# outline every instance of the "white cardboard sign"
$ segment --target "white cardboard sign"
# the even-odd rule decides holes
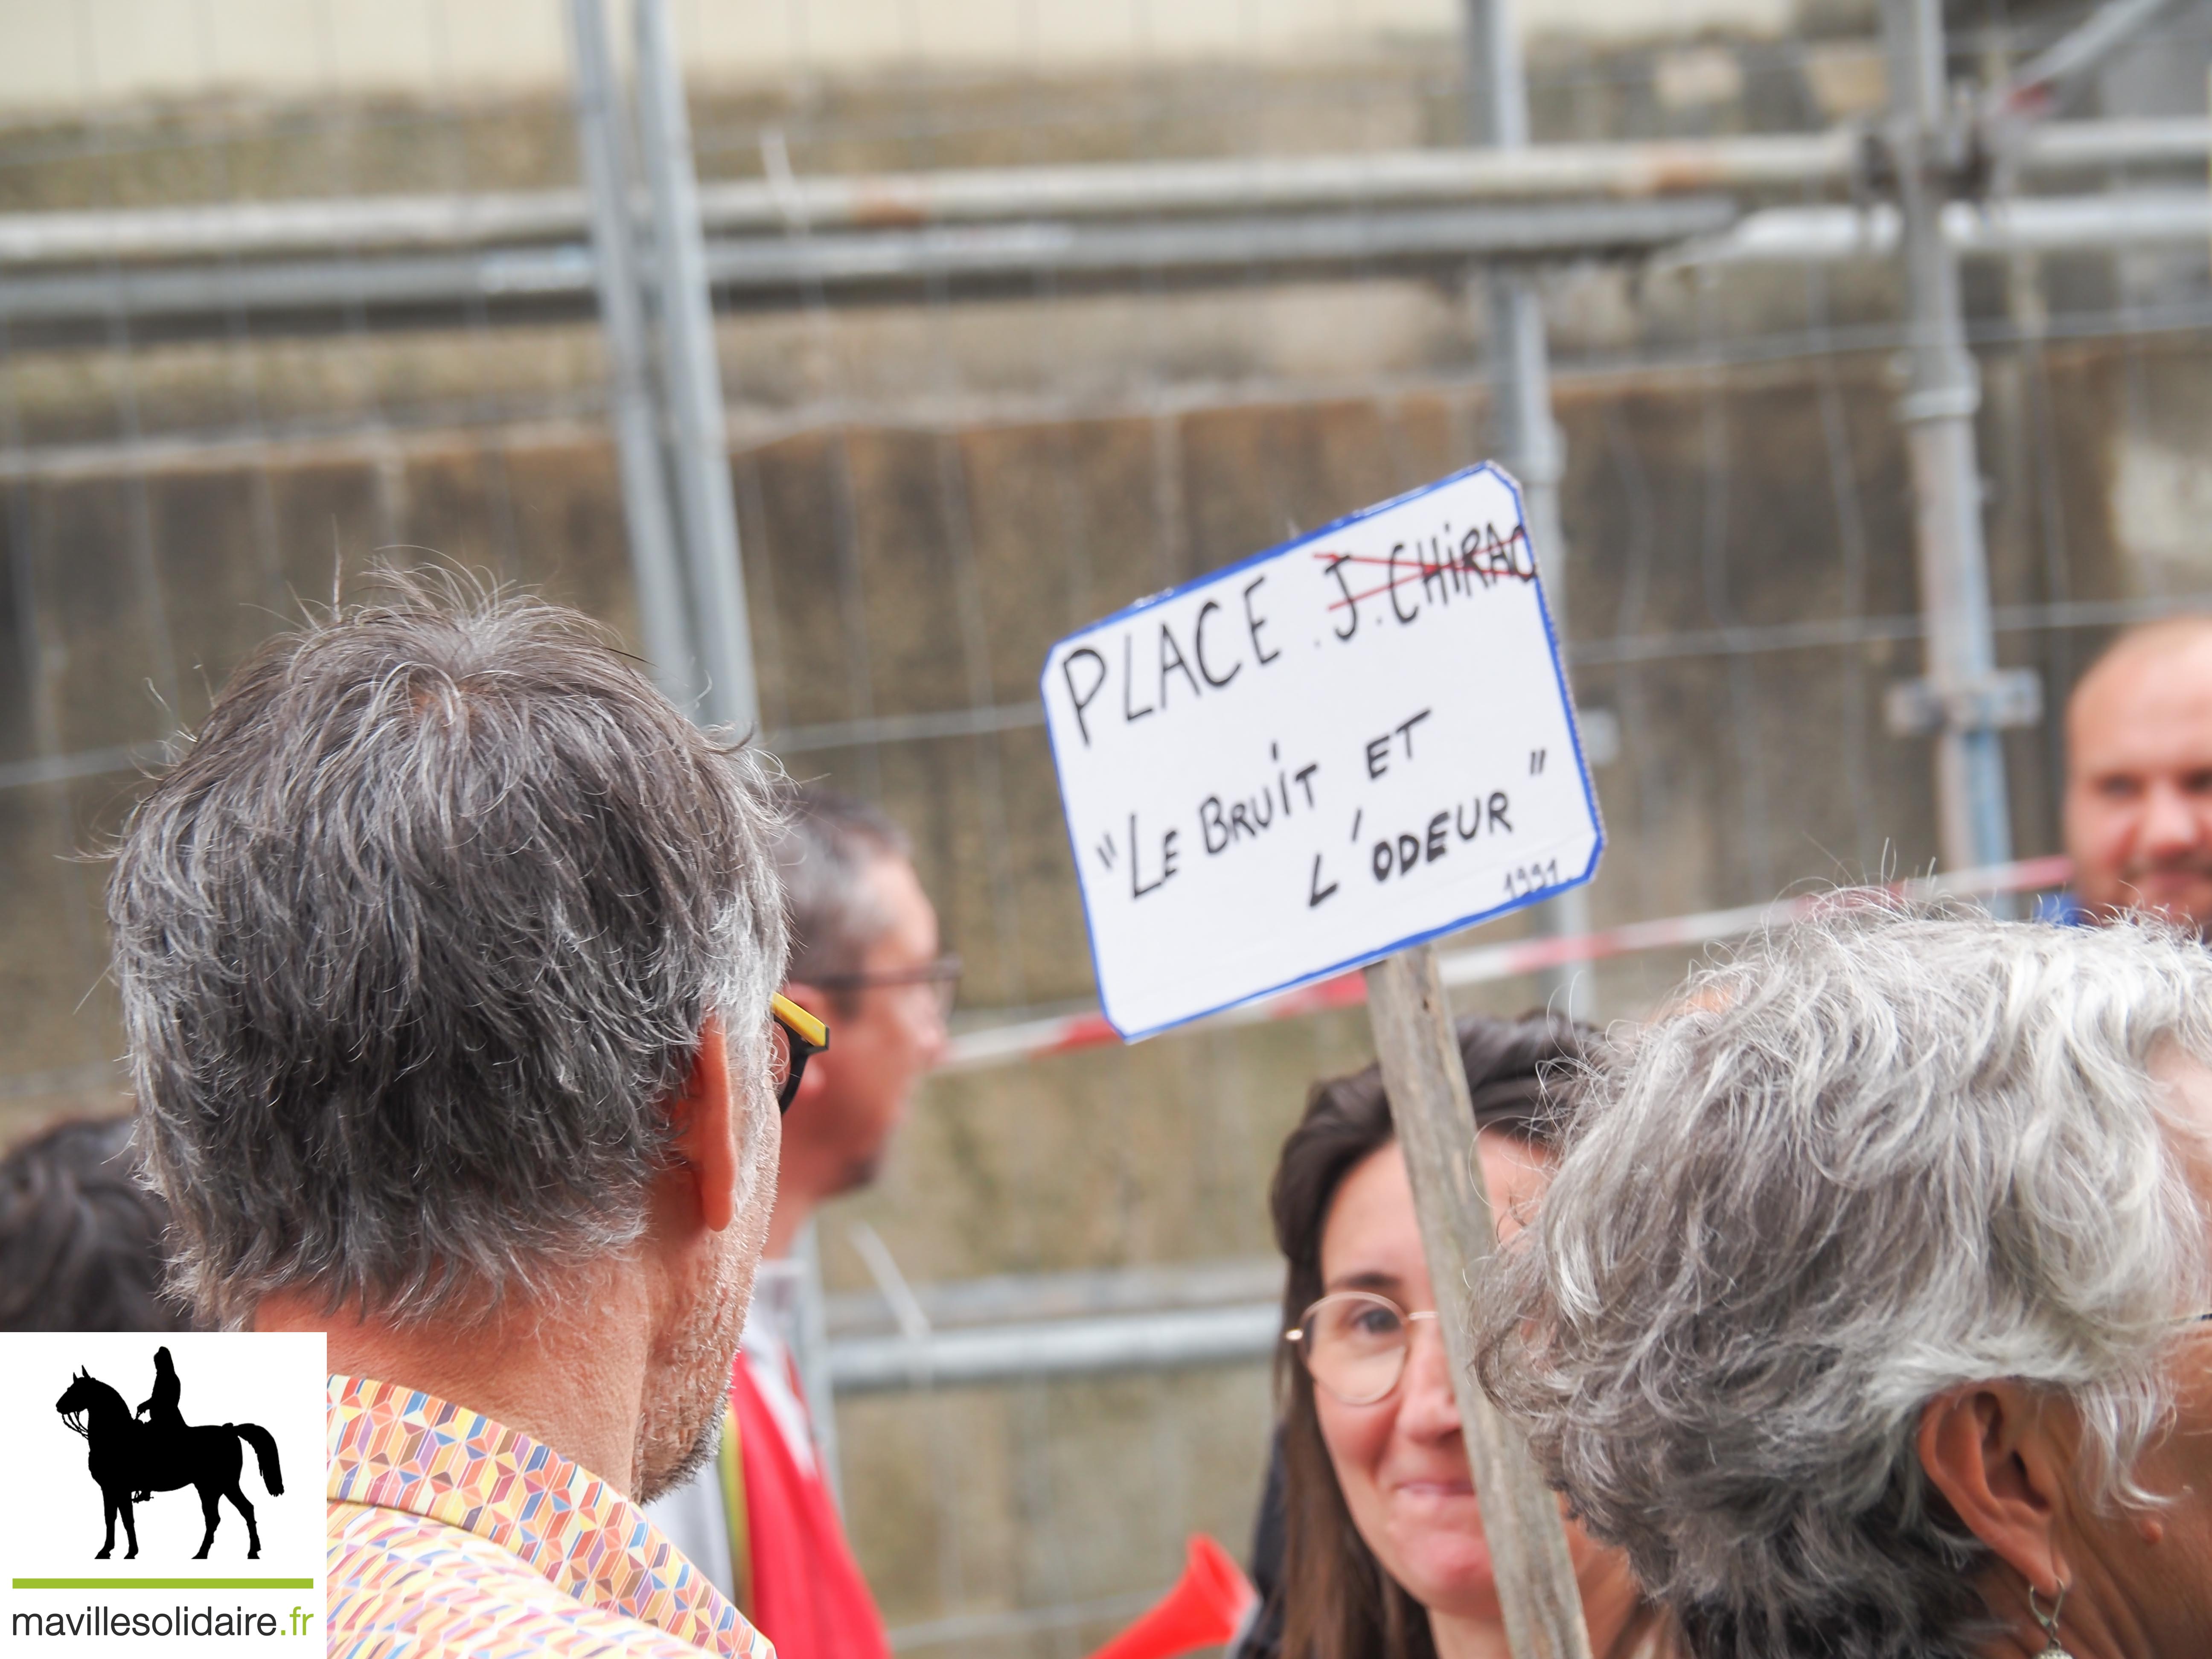
[[[1129,1040],[1322,976],[1544,898],[1591,878],[1602,850],[1602,830],[1515,482],[1488,463],[1360,513],[1108,617],[1058,642],[1047,656],[1040,683],[1107,1020]]]

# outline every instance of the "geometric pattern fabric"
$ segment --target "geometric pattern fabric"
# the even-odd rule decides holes
[[[431,1395],[368,1379],[332,1376],[328,1381],[328,1652],[364,1659],[506,1659],[508,1655],[644,1655],[654,1659],[696,1659],[699,1650],[729,1659],[774,1659],[774,1649],[632,1504],[603,1480],[526,1436]]]

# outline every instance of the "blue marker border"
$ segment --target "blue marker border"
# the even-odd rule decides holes
[[[1126,1043],[1133,1043],[1245,1004],[1257,1001],[1372,963],[1395,953],[1548,900],[1593,879],[1605,848],[1606,833],[1580,737],[1578,712],[1565,676],[1558,632],[1550,611],[1522,490],[1516,478],[1494,462],[1485,461],[1334,520],[1183,584],[1158,592],[1064,636],[1048,647],[1039,677],[1040,696],[1048,712],[1045,726],[1058,781],[1061,769],[1054,724],[1048,715],[1051,689],[1047,682],[1053,659],[1063,647],[1128,620],[1157,605],[1222,582],[1252,567],[1470,477],[1489,472],[1510,491],[1537,565],[1534,586],[1557,684],[1567,718],[1578,776],[1596,837],[1583,872],[1559,884],[1322,968],[1154,1026],[1131,1032],[1116,1019],[1105,998],[1080,848],[1063,802],[1063,817],[1085,912],[1086,937],[1102,1016]]]

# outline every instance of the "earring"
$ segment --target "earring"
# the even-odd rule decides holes
[[[2058,1640],[2057,1625],[2068,1588],[2063,1582],[2058,1587],[2051,1607],[2047,1613],[2040,1607],[2034,1585],[2028,1585],[2029,1611],[2045,1632],[2045,1647],[2034,1659],[2073,1659]]]

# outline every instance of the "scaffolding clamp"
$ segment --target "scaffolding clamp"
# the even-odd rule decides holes
[[[1899,682],[1889,686],[1885,701],[1886,722],[1893,736],[1928,737],[1945,732],[1975,732],[2032,726],[2042,720],[2044,703],[2040,677],[2033,668],[1996,670],[1969,680],[1941,686],[1928,678]]]

